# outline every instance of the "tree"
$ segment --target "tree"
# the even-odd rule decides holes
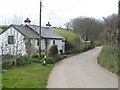
[[[71,29],[72,23],[70,22],[68,22],[64,24],[66,26],[67,30]]]
[[[84,38],[88,39],[89,40],[95,41],[96,40],[100,37],[100,33],[101,34],[103,30],[103,26],[104,26],[102,22],[102,21],[94,19],[95,18],[82,17],[78,17],[80,18],[76,18],[72,20],[72,24],[73,30],[74,32],[80,35]]]
[[[118,15],[117,14],[113,14],[111,15],[106,18],[103,17],[104,21],[105,19],[107,32],[106,38],[107,42],[111,44],[114,44],[118,42],[117,37],[118,39],[118,31],[117,26],[118,28],[117,24],[118,26]]]

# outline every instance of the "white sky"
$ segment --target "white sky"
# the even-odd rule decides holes
[[[51,26],[62,26],[71,19],[82,16],[93,17],[98,19],[102,19],[103,16],[106,17],[114,13],[117,13],[118,11],[118,0],[42,0],[42,6],[43,4],[42,13],[42,23],[43,27],[48,21],[53,25]],[[39,4],[40,0],[0,0],[0,24],[12,24],[14,16],[20,17],[22,21],[28,18],[33,22],[30,23],[39,25]],[[53,14],[54,13],[56,14]]]

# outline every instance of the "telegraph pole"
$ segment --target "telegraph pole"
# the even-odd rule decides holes
[[[118,2],[118,37],[117,40],[118,40],[118,47],[120,45],[120,0],[119,0],[119,2]],[[120,60],[120,51],[118,50],[118,73],[120,71],[120,65],[119,64],[120,64],[120,61],[119,61]],[[120,83],[118,83],[118,90],[120,90]],[[118,82],[120,82],[120,77],[118,77]],[[119,48],[118,49],[119,49]]]
[[[41,56],[41,17],[42,5],[42,0],[40,0],[40,11],[39,24],[39,59]]]
[[[120,0],[119,0],[118,5],[118,44],[120,44]]]

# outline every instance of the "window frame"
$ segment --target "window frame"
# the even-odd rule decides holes
[[[15,43],[14,38],[14,36],[13,35],[9,35],[8,38],[8,44],[14,44]]]

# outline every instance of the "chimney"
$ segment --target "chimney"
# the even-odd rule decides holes
[[[31,21],[31,19],[30,21],[28,17],[25,21],[24,19],[24,24],[26,25],[30,25]]]
[[[46,26],[50,27],[51,25],[49,21],[47,25],[46,23]]]

